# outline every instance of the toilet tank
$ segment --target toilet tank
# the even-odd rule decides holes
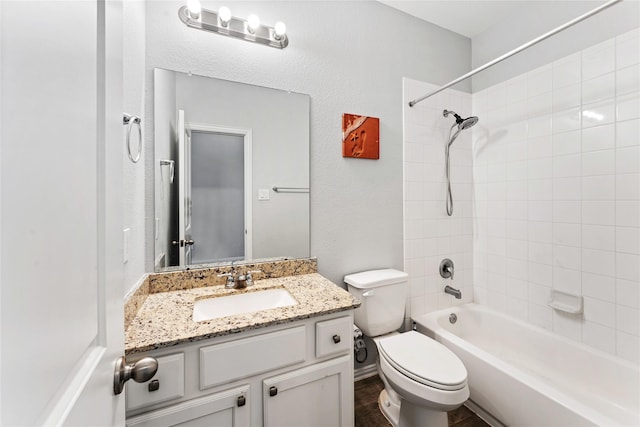
[[[358,298],[363,304],[354,311],[354,321],[364,334],[370,337],[382,335],[397,330],[403,324],[408,283],[408,273],[393,269],[381,269],[346,275],[343,279],[348,286],[348,291]]]

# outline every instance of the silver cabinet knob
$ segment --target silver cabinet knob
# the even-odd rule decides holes
[[[152,357],[145,357],[132,364],[127,364],[124,355],[116,360],[116,363],[114,377],[114,394],[117,395],[123,391],[125,382],[131,379],[139,383],[145,382],[151,379],[156,374],[158,367],[158,363],[156,359]]]

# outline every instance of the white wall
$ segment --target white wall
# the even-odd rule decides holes
[[[640,2],[627,0],[617,4],[598,14],[560,33],[473,77],[473,91],[475,92],[561,58],[602,41],[638,27],[640,18]],[[472,63],[475,68],[601,5],[604,1],[553,1],[544,1],[526,2],[513,14],[472,39]]]
[[[148,152],[143,149],[139,162],[134,164],[130,161],[124,146],[126,127],[123,126],[123,200],[125,204],[124,213],[124,228],[129,228],[128,260],[124,265],[124,286],[123,293],[126,294],[139,280],[142,275],[147,271],[144,254],[146,245],[146,221],[153,221],[153,217],[146,218],[145,193],[145,177]],[[147,126],[145,112],[145,30],[145,1],[123,1],[123,88],[124,102],[123,111],[129,114],[140,116],[143,120],[141,124],[142,128],[143,142],[146,134]],[[138,146],[137,129],[133,129],[131,137],[132,150],[136,150]]]
[[[636,29],[473,94],[473,111],[481,120],[474,130],[474,177],[476,237],[474,244],[474,292],[476,301],[504,311],[562,335],[635,362],[639,362],[640,305],[640,31]],[[547,303],[551,289],[584,296],[584,315],[571,315],[550,309]]]
[[[449,89],[412,107],[407,106],[409,101],[435,89],[437,85],[406,79],[403,90],[405,99],[404,114],[404,245],[405,270],[410,274],[410,291],[405,317],[409,317],[473,300],[472,274],[473,270],[472,250],[473,246],[472,163],[471,131],[467,130],[461,133],[451,146],[451,176],[454,207],[452,217],[447,216],[445,207],[446,197],[445,147],[449,139],[449,130],[456,120],[451,116],[444,118],[443,109],[455,111],[463,117],[471,116],[471,94]],[[454,262],[454,280],[444,279],[439,275],[439,264],[446,257]],[[463,297],[460,301],[443,292],[443,287],[448,284],[461,290]]]
[[[147,38],[146,75],[148,82],[154,66],[309,94],[311,98],[310,178],[311,188],[311,255],[318,257],[320,272],[336,283],[341,283],[344,275],[361,270],[385,267],[403,268],[402,200],[402,77],[406,76],[436,83],[443,83],[468,70],[470,65],[470,40],[372,1],[310,2],[232,2],[232,14],[245,17],[253,11],[266,23],[286,22],[291,44],[282,51],[186,27],[176,16],[182,1],[147,2]],[[341,118],[343,113],[370,115],[381,118],[380,161],[341,158]],[[147,90],[147,118],[151,120],[152,91]],[[152,253],[152,229],[150,225],[147,232],[147,253]],[[204,1],[203,8],[217,9],[222,3]],[[385,27],[402,29],[397,31],[381,31],[382,22]],[[146,264],[148,269],[153,268],[150,254]],[[147,198],[153,193],[147,188]]]

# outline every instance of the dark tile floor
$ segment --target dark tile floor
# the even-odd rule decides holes
[[[387,427],[391,426],[379,410],[377,400],[379,394],[383,387],[383,383],[377,375],[356,382],[354,387],[355,395],[355,427]],[[489,425],[463,405],[456,410],[448,412],[449,427],[489,427]]]

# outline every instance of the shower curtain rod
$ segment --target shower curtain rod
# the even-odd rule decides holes
[[[606,3],[540,36],[530,41],[475,69],[431,92],[419,98],[413,100],[408,103],[411,108],[418,103],[476,74],[534,45],[582,21],[624,0],[611,0]]]

